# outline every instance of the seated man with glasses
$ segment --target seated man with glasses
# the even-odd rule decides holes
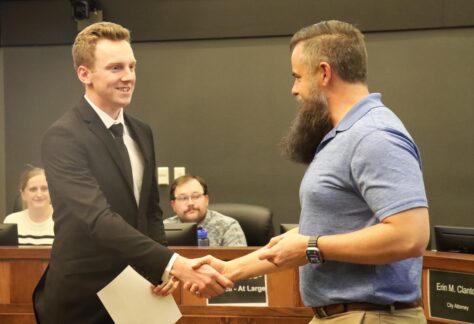
[[[180,177],[175,180],[171,186],[170,191],[170,197],[171,205],[176,215],[164,220],[164,223],[171,223],[194,222],[199,226],[207,230],[210,246],[247,246],[245,235],[238,221],[232,218],[208,209],[209,200],[207,184],[202,178],[188,174]]]

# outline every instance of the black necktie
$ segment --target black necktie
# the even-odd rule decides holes
[[[110,127],[109,129],[113,134],[119,151],[122,158],[123,164],[125,168],[126,172],[127,180],[133,189],[133,176],[131,164],[130,159],[127,148],[126,147],[123,140],[123,125],[124,124],[120,123],[119,124],[115,124]]]

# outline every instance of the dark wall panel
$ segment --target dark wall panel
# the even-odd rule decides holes
[[[470,126],[474,123],[474,93],[471,89],[474,81],[474,28],[464,30],[369,34],[368,39],[369,61],[369,79],[371,91],[382,91],[384,101],[398,114],[414,137],[421,150],[426,189],[428,193],[432,225],[436,224],[474,226],[472,214],[474,207],[474,134]]]
[[[46,128],[63,112],[79,98],[82,88],[75,75],[69,47],[61,46],[53,47],[21,47],[10,49],[4,49],[4,71],[5,129],[6,197],[7,212],[11,210],[16,197],[19,177],[26,164],[40,165],[40,151],[41,137]]]
[[[4,50],[0,47],[0,220],[4,214],[6,209],[5,200],[5,120],[4,116],[5,112],[4,97]]]
[[[72,11],[69,1],[6,1],[0,2],[0,46],[7,46],[39,45],[50,44],[65,44],[72,43],[75,33],[77,33],[76,24],[72,17]]]
[[[278,153],[277,144],[296,113],[296,106],[290,94],[291,78],[287,37],[275,38],[162,42],[135,44],[135,53],[138,60],[138,83],[130,113],[150,123],[155,135],[159,166],[185,166],[188,171],[205,177],[209,182],[212,202],[232,201],[267,205],[275,211],[275,222],[296,222],[299,214],[298,187],[305,168],[285,160]],[[367,34],[369,57],[369,82],[371,91],[382,92],[384,100],[402,119],[420,147],[433,224],[467,225],[474,226],[472,218],[474,187],[474,135],[470,126],[474,123],[474,94],[471,90],[474,79],[474,28],[463,29],[378,33]],[[39,146],[42,132],[82,95],[82,89],[73,72],[69,46],[39,46],[4,48],[5,77],[7,201],[10,205],[16,192],[17,178],[25,163],[39,162]],[[160,189],[166,216],[171,213],[168,203],[168,187]]]
[[[301,27],[321,20],[334,19],[344,20],[355,24],[364,31],[384,31],[474,26],[474,1],[467,0],[293,0],[138,0],[98,0],[103,12],[104,19],[122,24],[132,30],[134,41],[147,41],[255,37],[288,36]],[[8,0],[0,2],[0,46],[71,44],[77,31],[76,23],[72,19],[72,12],[70,2],[66,0],[27,0],[19,1]]]

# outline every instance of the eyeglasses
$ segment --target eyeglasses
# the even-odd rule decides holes
[[[187,202],[189,199],[193,202],[195,202],[199,200],[200,198],[204,196],[204,193],[195,193],[189,196],[183,195],[181,195],[176,197],[173,199],[181,203]]]

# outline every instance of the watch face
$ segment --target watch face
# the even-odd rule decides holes
[[[318,248],[314,247],[308,247],[306,251],[306,255],[309,262],[313,264],[318,264],[322,263],[322,259]]]

